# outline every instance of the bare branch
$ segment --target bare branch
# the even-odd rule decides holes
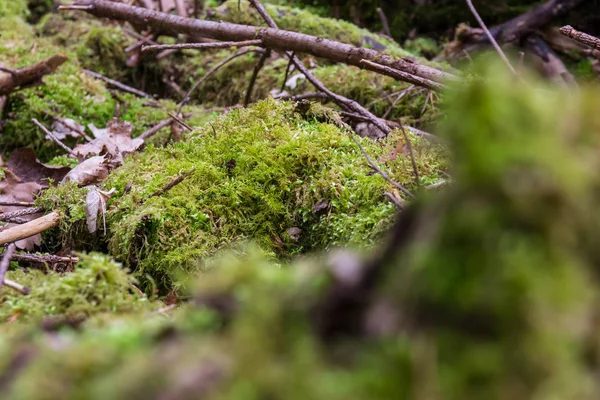
[[[260,71],[263,67],[266,61],[271,54],[271,52],[268,48],[261,56],[253,72],[246,94],[244,102],[244,107],[247,107],[251,100],[252,92],[257,78]]]
[[[0,245],[2,245],[20,240],[33,236],[53,227],[58,225],[60,221],[60,214],[53,212],[22,225],[15,226],[4,230],[0,232]]]
[[[407,73],[438,82],[450,80],[459,80],[457,76],[413,61],[396,58],[371,49],[357,47],[323,38],[290,31],[221,22],[207,21],[175,16],[125,4],[103,0],[78,0],[77,4],[92,7],[86,11],[96,16],[128,21],[133,24],[149,26],[167,34],[186,34],[226,41],[237,41],[262,39],[264,47],[282,51],[294,51],[298,53],[305,53],[339,62],[348,64],[386,74],[388,70],[375,69],[368,65],[360,62],[364,59]],[[401,79],[399,74],[394,74],[394,79]]]

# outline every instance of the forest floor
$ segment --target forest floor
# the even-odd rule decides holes
[[[485,29],[448,16],[445,30],[409,34],[397,25],[402,15],[386,5],[373,18],[353,19],[364,26],[328,16],[349,11],[322,3],[228,0],[224,2],[82,0],[71,2],[0,0],[0,247],[0,395],[13,399],[113,399],[282,398],[300,399],[479,398],[596,398],[598,352],[597,215],[599,106],[600,42],[587,27],[596,15],[576,20],[594,1],[555,0],[512,5],[488,32],[503,48],[494,52]],[[486,5],[481,16],[494,21]]]

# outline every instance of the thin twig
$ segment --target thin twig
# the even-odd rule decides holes
[[[35,206],[35,203],[34,202],[30,202],[6,201],[0,201],[0,206],[10,206],[27,207],[31,207]]]
[[[46,133],[46,135],[50,138],[68,153],[72,155],[76,155],[75,154],[72,149],[67,146],[63,143],[51,132],[35,118],[33,118],[32,121],[35,124]]]
[[[559,29],[560,33],[579,42],[596,50],[600,50],[600,39],[596,37],[580,31],[575,30],[572,26],[566,25]]]
[[[282,92],[285,90],[285,86],[288,79],[289,74],[291,70],[291,66],[293,65],[293,60],[295,56],[295,52],[292,52],[292,56],[289,59],[286,69],[280,92]]]
[[[415,85],[424,87],[428,89],[435,90],[440,90],[446,87],[441,83],[414,75],[406,72],[397,70],[387,66],[379,64],[375,62],[369,60],[363,59],[361,63],[369,66],[381,73],[384,73],[395,78]]]
[[[31,290],[30,288],[17,283],[17,282],[8,279],[4,279],[4,286],[8,287],[15,290],[19,291],[21,294],[26,295],[30,294]]]
[[[278,99],[283,100],[287,100],[296,101],[308,99],[315,98],[329,99],[329,97],[326,93],[320,92],[308,92],[310,93],[306,93],[297,95],[289,95],[278,97]]]
[[[6,221],[12,218],[25,216],[40,213],[44,211],[44,209],[39,207],[34,207],[32,208],[26,208],[17,210],[10,212],[0,213],[0,221]]]
[[[95,78],[102,80],[107,83],[123,91],[136,95],[140,97],[148,98],[154,100],[152,96],[144,92],[126,85],[97,73],[83,68],[83,72]]]
[[[507,66],[510,71],[515,75],[517,75],[516,71],[498,44],[496,40],[492,34],[489,30],[477,11],[472,2],[472,0],[465,0],[472,13],[479,24],[486,34],[489,40],[501,58]]]
[[[271,50],[267,49],[261,56],[259,60],[254,69],[246,94],[244,102],[244,107],[247,107],[251,100],[252,92],[257,78],[260,71],[263,67],[266,61],[271,54]]]
[[[162,121],[138,136],[138,138],[145,140],[152,136],[162,129],[170,125],[170,124],[175,120],[171,117],[167,119]]]
[[[387,125],[383,123],[374,115],[355,101],[337,94],[331,91],[306,68],[299,58],[289,51],[286,51],[286,55],[291,59],[292,59],[296,67],[302,74],[306,76],[307,80],[320,91],[327,94],[333,101],[341,107],[361,114],[368,118],[383,134],[387,136],[391,130]],[[251,4],[259,13],[271,28],[278,29],[277,25],[273,19],[268,13],[262,4],[257,0],[250,0]]]
[[[384,192],[384,195],[390,199],[398,208],[398,209],[403,210],[405,209],[401,202],[397,198],[396,196],[389,192]]]
[[[159,196],[163,194],[174,187],[180,183],[185,179],[191,175],[196,171],[195,167],[191,170],[176,178],[170,182],[162,188],[150,195],[148,198]]]
[[[156,51],[160,50],[171,49],[179,50],[184,49],[205,49],[226,48],[237,47],[258,46],[262,46],[262,42],[261,38],[256,40],[238,41],[219,42],[205,43],[185,43],[175,44],[153,45],[146,45],[142,46],[142,52]]]
[[[12,242],[8,247],[0,263],[0,291],[1,293],[3,283],[5,279],[5,276],[7,271],[14,252],[16,248],[16,245]]]
[[[387,36],[391,38],[392,36],[391,32],[386,15],[385,14],[382,9],[383,8],[377,7],[377,12],[379,16],[383,26],[384,32]]]
[[[402,127],[401,125],[400,130],[402,133],[408,148],[409,154],[411,161],[413,169],[415,175],[415,179],[417,183],[417,187],[420,187],[420,178],[419,173],[414,154],[412,146],[410,139],[405,130],[403,126]]]
[[[197,88],[201,84],[209,77],[213,74],[223,66],[228,63],[234,59],[249,53],[252,52],[256,52],[261,53],[265,51],[262,49],[245,49],[241,50],[227,58],[216,65],[197,81],[191,89],[187,92],[185,97],[179,104],[177,114],[180,114],[183,107],[189,100],[191,95]]]
[[[390,183],[395,187],[400,190],[408,196],[415,199],[415,196],[403,186],[397,182],[391,179],[388,174],[384,171],[371,159],[366,151],[359,141],[355,138],[353,134],[349,134],[350,137],[359,148],[366,159],[371,168],[378,172],[384,179]]]

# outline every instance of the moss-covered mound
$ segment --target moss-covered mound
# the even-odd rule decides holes
[[[38,322],[43,318],[57,317],[63,320],[77,322],[89,317],[104,313],[118,314],[151,311],[151,303],[131,285],[136,281],[120,265],[110,260],[107,256],[99,254],[84,255],[73,272],[62,274],[55,272],[45,273],[39,270],[27,270],[19,269],[8,272],[7,277],[32,290],[28,296],[5,288],[0,296],[0,320],[22,323],[29,322]]]
[[[219,250],[244,240],[256,241],[267,251],[282,257],[311,250],[340,245],[370,245],[389,226],[395,213],[393,204],[384,195],[387,190],[399,198],[405,196],[371,169],[356,144],[336,124],[317,121],[310,112],[305,115],[295,112],[295,104],[268,100],[248,109],[233,110],[223,117],[198,129],[183,141],[165,148],[148,147],[145,151],[129,158],[124,166],[115,171],[104,185],[106,190],[116,188],[107,216],[109,247],[113,255],[142,275],[148,274],[163,285],[176,277],[179,271],[201,270],[204,259]],[[395,132],[388,139],[375,143],[367,139],[361,140],[369,154],[389,172],[391,177],[412,190],[417,190],[412,164],[401,132]],[[50,209],[63,208],[65,213],[64,235],[71,236],[68,242],[81,247],[83,238],[79,233],[84,227],[84,190],[76,190],[68,185],[46,191],[39,203]],[[412,145],[423,186],[437,181],[445,165],[442,149],[411,135]],[[193,169],[193,174],[161,196],[149,197],[182,174]]]

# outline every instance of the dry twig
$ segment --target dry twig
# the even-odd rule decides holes
[[[571,25],[567,25],[558,29],[562,34],[596,50],[600,50],[600,39],[596,37],[574,29]]]
[[[236,42],[234,41],[224,42],[202,43],[185,43],[175,44],[153,45],[146,45],[142,46],[142,52],[155,51],[169,49],[179,50],[184,49],[205,49],[226,48],[237,47],[260,46],[262,45],[262,40],[258,39],[259,40],[254,40],[240,41]]]
[[[0,245],[2,245],[20,240],[33,236],[53,227],[58,225],[60,221],[60,214],[57,212],[53,212],[33,220],[21,225],[11,227],[0,232]]]
[[[0,291],[1,293],[2,286],[5,279],[5,276],[7,271],[14,252],[17,246],[13,243],[11,243],[5,252],[1,262],[0,263]]]
[[[487,27],[485,23],[478,13],[471,0],[466,0],[467,4],[476,20],[480,26],[484,31],[489,40],[503,61],[507,66],[510,71],[515,75],[517,75],[516,71],[500,47],[492,34]]]
[[[38,84],[43,76],[52,73],[67,60],[67,56],[60,55],[54,55],[46,59],[29,66],[17,69],[9,69],[5,68],[2,70],[8,73],[0,76],[0,96],[6,95],[18,90],[37,84]]]
[[[75,154],[72,149],[71,149],[63,143],[50,131],[35,118],[34,119],[33,117],[32,122],[36,125],[50,138],[68,153],[75,156]]]

